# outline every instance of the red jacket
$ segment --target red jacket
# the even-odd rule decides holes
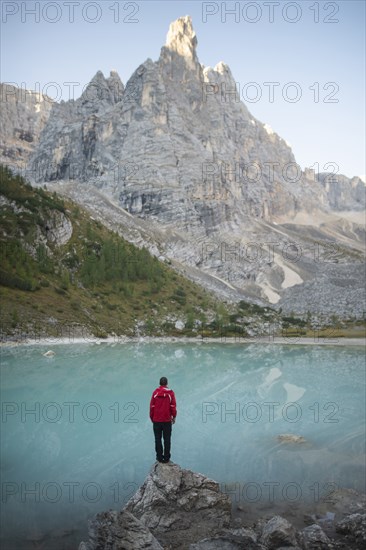
[[[174,392],[166,386],[159,386],[153,393],[151,398],[150,405],[150,419],[154,422],[171,422],[175,418],[177,414],[176,407],[176,401]]]

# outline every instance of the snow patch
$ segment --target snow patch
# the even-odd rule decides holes
[[[268,124],[264,124],[264,128],[266,131],[268,135],[270,135],[274,134],[274,132],[270,125]]]

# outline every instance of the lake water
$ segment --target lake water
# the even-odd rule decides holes
[[[72,549],[86,536],[88,519],[100,510],[121,508],[143,481],[155,459],[152,425],[148,415],[150,397],[161,376],[167,376],[170,386],[176,393],[178,413],[172,436],[172,460],[182,466],[202,473],[218,481],[235,502],[243,505],[261,502],[317,502],[328,497],[334,489],[344,487],[365,491],[365,367],[364,350],[360,347],[282,346],[278,344],[157,343],[44,345],[6,347],[1,350],[2,449],[1,453],[3,548],[22,550],[27,548]],[[290,434],[304,438],[297,443],[279,441],[278,435]],[[42,356],[49,348],[57,354],[52,359]]]

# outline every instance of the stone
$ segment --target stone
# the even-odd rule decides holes
[[[189,550],[234,550],[238,550],[245,548],[248,550],[259,550],[263,548],[261,544],[257,542],[257,534],[251,529],[239,528],[241,529],[233,528],[225,529],[219,536],[204,539],[190,545]]]
[[[299,535],[299,536],[303,550],[326,550],[332,547],[330,540],[318,524],[311,524],[302,530]]]
[[[45,357],[54,357],[56,355],[54,351],[53,350],[49,350],[42,355]]]
[[[356,513],[347,516],[340,521],[336,524],[336,530],[337,532],[347,536],[350,539],[362,544],[366,545],[366,514]]]
[[[297,545],[295,528],[285,519],[280,516],[273,516],[265,525],[262,533],[261,542],[267,546],[270,550],[279,548],[281,546],[295,546]]]
[[[299,436],[295,434],[281,434],[277,436],[278,441],[285,443],[294,443],[299,444],[304,443],[307,441],[306,440],[303,436]]]
[[[86,542],[81,542],[78,550],[163,550],[163,548],[142,522],[135,518],[132,514],[125,510],[119,512],[113,511],[103,512],[97,515],[95,519],[90,523],[89,530],[89,540]]]

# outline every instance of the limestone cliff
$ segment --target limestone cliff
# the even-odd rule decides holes
[[[0,130],[0,162],[7,165],[12,168],[24,172],[26,168],[28,159],[30,155],[38,145],[41,132],[47,122],[53,103],[49,97],[36,92],[18,88],[10,84],[0,84],[0,103],[1,107]]]

